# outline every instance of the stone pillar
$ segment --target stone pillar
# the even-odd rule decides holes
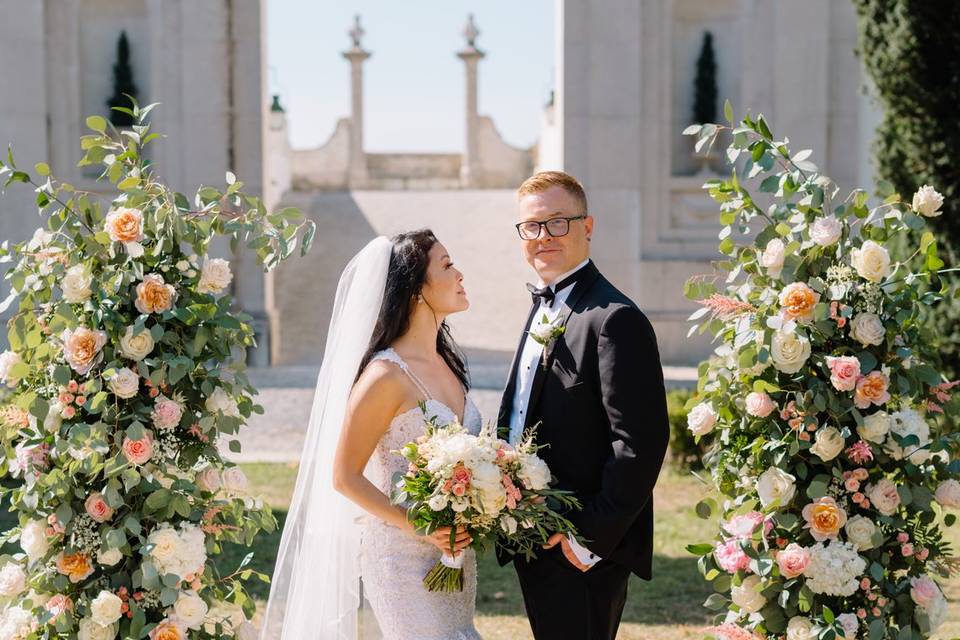
[[[464,62],[466,75],[465,146],[461,167],[461,185],[468,188],[479,186],[480,180],[479,141],[478,137],[479,124],[477,88],[478,84],[477,75],[478,62],[486,55],[475,46],[475,41],[479,33],[474,22],[473,14],[470,14],[463,32],[467,42],[465,48],[456,54]]]
[[[368,174],[366,160],[363,145],[363,97],[362,66],[364,61],[370,57],[371,53],[364,50],[361,44],[361,38],[365,33],[360,24],[360,16],[356,15],[353,29],[349,33],[353,42],[351,49],[342,54],[351,63],[351,117],[350,138],[349,183],[352,188],[363,186],[367,180]]]

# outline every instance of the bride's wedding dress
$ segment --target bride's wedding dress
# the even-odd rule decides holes
[[[364,594],[370,602],[385,640],[475,640],[481,638],[473,626],[477,582],[475,553],[471,548],[464,551],[464,588],[462,592],[444,593],[427,591],[421,581],[440,557],[438,549],[424,539],[418,539],[371,515],[365,515],[363,519],[360,542],[360,560]],[[396,452],[404,445],[423,434],[425,416],[418,406],[394,417],[375,449],[367,468],[370,480],[387,495],[391,493],[394,474],[407,472],[407,461]],[[434,398],[392,348],[374,354],[373,360],[386,360],[395,364],[406,373],[426,398],[427,416],[436,416],[439,422],[448,423],[458,418],[453,410]],[[467,395],[464,408],[463,425],[472,435],[480,432],[482,420],[479,410]]]

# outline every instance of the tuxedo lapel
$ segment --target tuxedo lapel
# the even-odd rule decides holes
[[[512,409],[512,403],[516,387],[517,366],[519,358],[525,343],[529,329],[539,305],[535,303],[532,306],[523,330],[520,336],[519,343],[514,353],[508,374],[508,380],[502,397],[497,420],[498,433],[502,438],[506,439],[502,432],[509,430],[510,413]]]
[[[578,279],[566,301],[562,305],[558,318],[560,322],[556,325],[565,327],[584,294],[589,290],[599,275],[599,271],[591,260],[583,269],[583,275]],[[530,426],[532,416],[543,387],[547,375],[551,367],[557,342],[564,339],[563,333],[558,337],[549,343],[545,348],[541,364],[537,367],[532,384],[527,414],[524,427],[526,428]]]

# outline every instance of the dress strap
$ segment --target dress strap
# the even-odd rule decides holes
[[[398,365],[401,370],[407,375],[418,389],[428,400],[432,400],[433,398],[426,386],[409,368],[405,361],[399,355],[393,348],[388,348],[374,354],[372,360],[382,359],[390,361]]]

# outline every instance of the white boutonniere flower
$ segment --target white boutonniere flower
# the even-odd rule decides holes
[[[566,328],[558,316],[552,323],[545,313],[538,324],[530,329],[528,333],[535,341],[544,347],[543,352],[542,363],[546,364],[547,349],[557,338],[564,334]]]

